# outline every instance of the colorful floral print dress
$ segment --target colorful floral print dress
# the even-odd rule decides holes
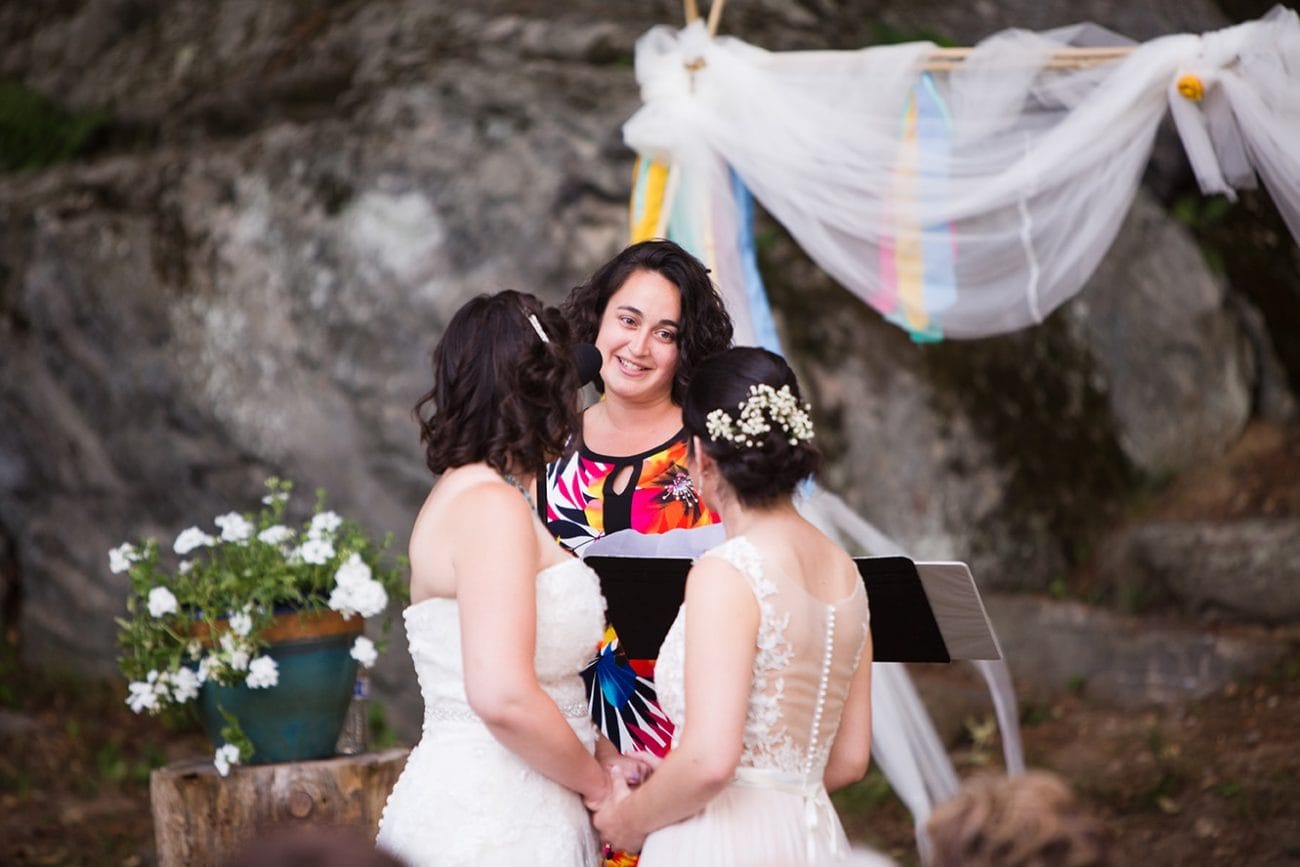
[[[548,466],[538,500],[538,512],[559,542],[580,555],[584,547],[605,534],[631,528],[644,534],[657,534],[680,528],[695,528],[720,522],[720,517],[705,506],[696,495],[686,467],[687,440],[684,429],[668,441],[648,451],[627,457],[604,456],[581,446],[573,454]],[[612,628],[607,628],[597,655],[582,672],[594,720],[619,751],[649,751],[662,757],[670,746],[674,726],[658,705],[654,684],[654,659],[627,659]]]

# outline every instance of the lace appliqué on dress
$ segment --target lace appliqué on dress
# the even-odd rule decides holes
[[[736,568],[747,580],[760,608],[760,619],[742,754],[739,765],[796,772],[802,769],[804,755],[795,744],[782,719],[781,703],[785,680],[780,674],[790,663],[793,651],[784,635],[790,620],[789,612],[778,615],[771,599],[777,592],[777,586],[765,576],[762,556],[745,537],[734,537],[704,555],[718,557]]]

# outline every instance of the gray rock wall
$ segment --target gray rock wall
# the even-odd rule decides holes
[[[470,294],[513,286],[556,300],[623,243],[631,162],[618,130],[639,103],[629,61],[636,37],[652,24],[679,22],[680,4],[527,3],[331,2],[283,4],[90,0],[56,5],[8,4],[0,12],[0,74],[75,108],[111,107],[112,119],[92,157],[0,179],[0,586],[30,662],[101,673],[113,671],[113,615],[122,607],[123,583],[107,572],[107,548],[143,534],[164,538],[231,508],[250,508],[270,473],[328,489],[335,507],[401,539],[429,483],[408,409],[425,387],[428,351],[450,313]],[[921,556],[969,558],[987,587],[1042,589],[1077,562],[1070,529],[1115,513],[1142,474],[1173,474],[1228,449],[1250,414],[1256,371],[1220,279],[1208,271],[1185,231],[1148,198],[1140,198],[1124,234],[1083,296],[1040,330],[978,343],[916,347],[812,268],[774,226],[764,263],[792,358],[812,389],[831,458],[826,480],[869,518]],[[1223,19],[1209,3],[974,4],[808,3],[731,4],[723,29],[768,48],[855,47],[892,33],[920,30],[966,43],[1007,24],[1043,28],[1088,18],[1138,37],[1221,26]],[[415,697],[404,665],[389,653],[379,684],[410,715]]]

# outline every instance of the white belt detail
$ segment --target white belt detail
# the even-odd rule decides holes
[[[481,718],[466,705],[455,702],[442,702],[426,707],[424,718],[424,727],[440,722],[482,722]],[[575,701],[556,705],[566,719],[583,719],[589,716],[589,707],[585,701]]]
[[[815,778],[796,773],[786,772],[765,768],[737,767],[733,779],[733,784],[747,787],[772,789],[800,797],[803,801],[807,859],[810,864],[817,861],[817,834],[823,832],[834,858],[844,858],[848,853],[840,844],[840,836],[832,832],[836,822],[836,813],[820,777]]]

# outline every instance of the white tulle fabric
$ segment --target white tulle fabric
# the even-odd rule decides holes
[[[712,867],[716,865],[823,864],[844,856],[848,850],[844,832],[821,782],[850,684],[868,633],[869,611],[865,592],[859,583],[852,596],[828,606],[780,573],[766,568],[760,552],[743,536],[728,540],[704,556],[723,558],[744,576],[761,610],[740,766],[732,783],[694,817],[650,834],[641,855],[640,867]],[[656,666],[656,682],[662,707],[677,722],[677,739],[690,725],[684,687],[686,605],[665,637]]]
[[[598,865],[598,847],[580,796],[543,776],[499,743],[468,707],[465,690],[458,607],[453,599],[430,599],[405,609],[404,618],[411,652],[425,705],[423,732],[385,806],[376,843],[413,867],[520,863],[584,867]],[[538,573],[535,665],[538,682],[562,711],[583,743],[594,749],[595,735],[579,672],[604,632],[604,602],[595,573],[577,560],[569,560]]]
[[[1170,109],[1203,191],[1228,195],[1262,178],[1294,235],[1300,240],[1300,40],[1297,12],[1279,6],[1262,19],[1203,35],[1172,35],[1136,45],[1122,61],[1062,72],[1046,65],[1058,48],[1133,44],[1092,24],[1041,33],[1006,31],[981,42],[957,69],[922,80],[918,67],[935,46],[919,43],[837,52],[771,53],[731,38],[710,39],[699,21],[678,32],[662,26],[645,33],[636,46],[636,71],[645,104],[624,126],[625,141],[640,154],[670,163],[673,231],[698,239],[737,324],[737,343],[756,343],[744,293],[732,170],[826,272],[875,308],[944,336],[979,337],[1037,324],[1084,285],[1122,225],[1165,111]],[[927,129],[930,143],[918,165],[909,162],[903,119],[918,88],[930,89],[940,112]],[[929,297],[908,299],[897,283],[920,275],[891,272],[888,268],[948,269],[952,271],[925,288]],[[1205,97],[1196,102],[1179,92],[1178,81],[1188,74],[1201,82]]]
[[[958,776],[904,665],[897,663],[873,663],[872,694],[872,762],[877,765],[913,816],[922,862],[929,860],[929,842],[922,829],[934,806],[956,795],[959,783]],[[840,497],[814,485],[796,500],[801,514],[848,549],[878,556],[909,556],[901,546],[853,511]],[[998,720],[1006,769],[1009,774],[1023,773],[1025,767],[1017,701],[1006,660],[972,660],[986,682]]]

